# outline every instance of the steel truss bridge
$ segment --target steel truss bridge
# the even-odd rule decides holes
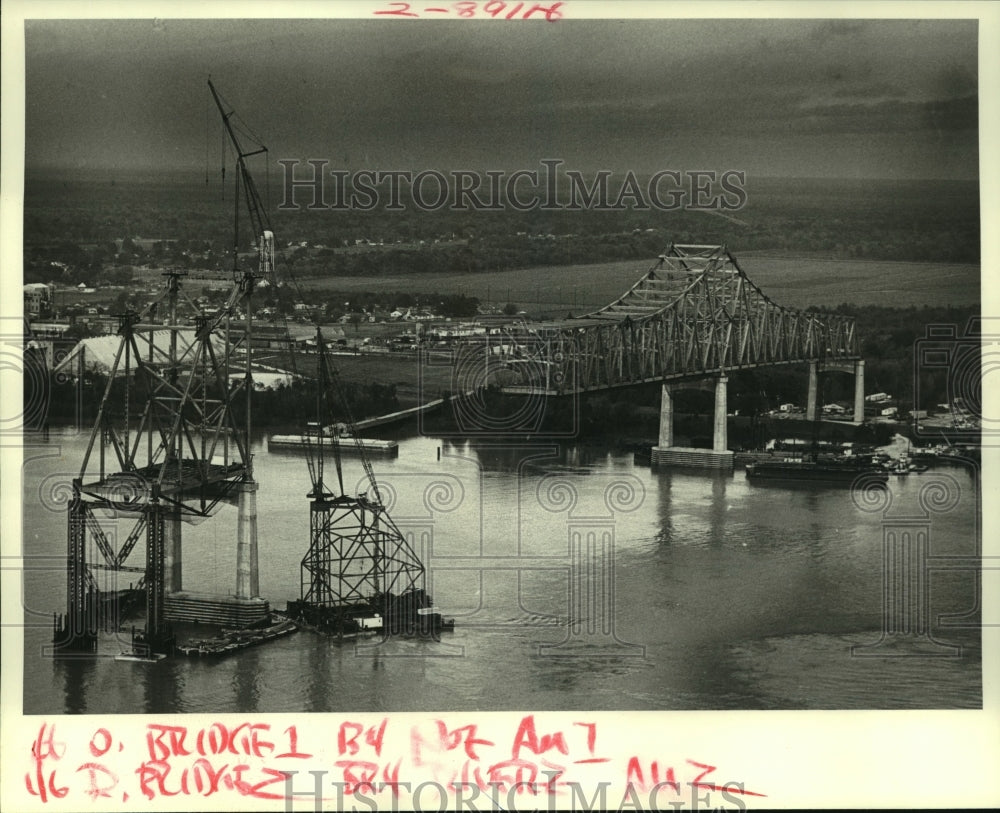
[[[720,376],[728,371],[771,365],[815,362],[830,367],[860,360],[855,320],[844,315],[792,309],[776,304],[754,284],[723,245],[672,245],[650,270],[621,297],[601,309],[581,317],[524,326],[512,326],[505,336],[493,340],[489,358],[504,358],[506,367],[519,375],[504,380],[504,392],[552,395],[568,395],[642,383]]]

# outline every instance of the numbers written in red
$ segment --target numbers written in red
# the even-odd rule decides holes
[[[475,18],[487,18],[511,20],[523,20],[536,19],[552,22],[562,19],[564,2],[560,0],[548,4],[519,2],[505,2],[501,0],[489,0],[485,2],[474,2],[470,0],[448,4],[420,6],[409,2],[391,2],[387,4],[388,8],[374,11],[375,15],[381,16],[414,18],[455,16],[466,19]]]

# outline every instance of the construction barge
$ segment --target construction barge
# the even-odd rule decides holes
[[[289,635],[297,631],[298,626],[290,619],[275,615],[264,626],[236,629],[223,629],[218,636],[202,639],[195,639],[175,646],[176,653],[192,657],[221,657]]]
[[[365,453],[373,453],[392,456],[398,454],[398,443],[393,440],[387,440],[367,438],[355,438],[349,435],[329,434],[322,436],[321,440],[324,447],[348,453],[360,453],[359,448]],[[277,434],[268,436],[268,450],[275,449],[290,449],[307,450],[311,445],[315,445],[321,441],[317,437],[303,434]]]
[[[439,613],[433,611],[431,598],[422,588],[408,590],[398,595],[387,593],[367,601],[322,606],[310,601],[300,600],[288,602],[286,612],[292,618],[315,631],[347,638],[352,638],[377,633],[383,636],[436,636],[443,632],[453,632],[455,624],[454,619],[446,619]]]

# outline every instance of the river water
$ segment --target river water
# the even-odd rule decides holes
[[[66,500],[87,439],[67,430],[26,441],[23,466],[25,586],[24,713],[342,712],[353,711],[644,709],[810,709],[979,708],[982,702],[978,578],[975,568],[956,569],[953,563],[974,561],[979,530],[979,485],[973,469],[955,466],[890,480],[891,505],[838,486],[750,484],[742,471],[724,475],[682,470],[653,470],[610,448],[529,440],[518,446],[401,436],[399,458],[372,461],[395,522],[412,538],[427,566],[436,608],[457,625],[439,641],[414,639],[341,643],[305,631],[217,661],[176,658],[150,664],[114,661],[124,642],[104,633],[97,658],[52,659],[43,652],[50,639],[52,613],[65,610]],[[254,445],[258,495],[261,592],[277,610],[299,595],[299,563],[308,546],[308,474],[305,458],[296,452],[269,451],[263,439]],[[235,590],[236,508],[224,505],[213,519],[184,527],[184,589],[228,593]],[[928,534],[928,556],[887,571],[884,543],[906,530]],[[884,576],[914,578],[924,587],[911,605],[885,611]],[[348,489],[363,482],[359,461],[347,458],[344,465]],[[920,611],[930,620],[929,636],[892,633],[919,628]]]

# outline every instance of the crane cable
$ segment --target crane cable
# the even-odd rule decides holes
[[[313,315],[312,320],[317,330],[317,344],[318,362],[326,371],[330,384],[340,403],[346,425],[361,461],[367,479],[371,487],[371,499],[381,505],[381,497],[375,475],[363,443],[358,433],[348,398],[337,368],[328,358],[318,315]],[[303,293],[298,281],[290,269],[285,269],[299,299],[304,299]],[[334,442],[335,458],[339,476],[340,470],[340,462],[339,445]],[[341,480],[341,489],[343,494],[343,485]],[[323,386],[321,382],[317,386]]]

